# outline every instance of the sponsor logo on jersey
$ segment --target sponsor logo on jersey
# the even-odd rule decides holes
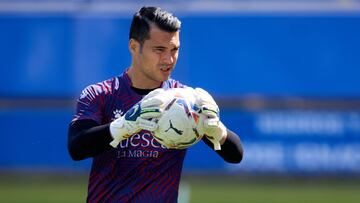
[[[156,141],[150,132],[145,132],[141,133],[141,132],[133,135],[129,138],[119,143],[117,157],[120,158],[126,157],[145,158],[157,158],[159,155],[160,151],[167,149],[167,148]]]

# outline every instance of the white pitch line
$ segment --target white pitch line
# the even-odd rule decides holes
[[[179,191],[178,203],[190,203],[190,197],[191,189],[189,184],[185,182],[181,182],[180,186]]]

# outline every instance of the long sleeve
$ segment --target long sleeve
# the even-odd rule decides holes
[[[243,157],[244,152],[240,138],[238,135],[228,129],[227,132],[227,137],[223,145],[221,145],[221,150],[216,151],[226,162],[233,163],[240,163]],[[204,136],[203,140],[209,147],[213,148],[213,144],[205,137]]]
[[[109,124],[102,125],[98,125],[96,121],[89,119],[84,120],[79,120],[71,122],[69,126],[68,133],[68,150],[73,160],[82,160],[86,158],[93,157],[102,153],[112,148],[109,144],[112,140],[109,129]]]

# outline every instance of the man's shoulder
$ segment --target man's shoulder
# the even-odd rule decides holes
[[[119,89],[121,85],[122,81],[121,82],[122,78],[121,76],[115,76],[108,79],[92,84],[88,85],[83,91],[84,92],[93,93],[91,94],[98,95],[105,94],[110,94]]]

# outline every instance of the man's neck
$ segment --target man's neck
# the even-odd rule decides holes
[[[131,89],[135,91],[137,94],[142,95],[146,95],[150,92],[158,88],[146,89],[137,88],[132,86],[131,86]]]
[[[140,89],[155,89],[161,86],[161,83],[154,81],[150,81],[147,79],[143,78],[141,73],[139,73],[132,67],[130,67],[127,72],[127,74],[129,77],[131,81],[132,85],[132,87]]]

